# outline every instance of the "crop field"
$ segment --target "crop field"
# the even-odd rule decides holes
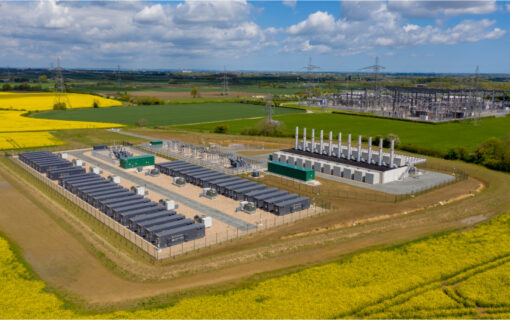
[[[5,239],[0,238],[0,279],[3,284],[0,288],[0,318],[82,318],[86,317],[103,318],[335,318],[339,317],[358,318],[365,317],[416,318],[473,317],[506,318],[510,313],[508,271],[510,259],[510,214],[502,214],[491,221],[468,231],[433,237],[389,249],[369,251],[340,261],[273,278],[242,288],[218,294],[206,295],[183,299],[173,305],[159,308],[91,315],[85,315],[64,306],[64,301],[53,294],[46,292],[44,282],[33,277],[22,260],[18,257]]]
[[[97,122],[75,121],[66,121],[56,120],[38,119],[22,116],[25,112],[21,111],[8,111],[0,110],[0,132],[40,131],[55,130],[72,129],[95,128],[106,128],[119,127],[123,125],[113,123]]]
[[[48,132],[14,132],[12,133],[0,133],[0,150],[24,148],[43,147],[61,145],[65,143]]]
[[[55,93],[8,93],[4,92],[0,94],[0,109],[8,109],[32,111],[51,110],[55,102]],[[106,107],[119,106],[122,104],[117,101],[97,96],[85,94],[68,93],[66,96],[68,100],[63,100],[71,105],[66,106],[69,108],[88,108],[93,106],[94,102],[97,102],[98,107]]]
[[[274,118],[284,123],[286,131],[289,135],[293,134],[296,126],[308,128],[309,132],[313,128],[327,131],[332,130],[336,135],[340,130],[347,140],[346,134],[351,133],[356,137],[360,134],[367,136],[385,135],[391,133],[398,135],[402,144],[408,145],[419,146],[442,151],[446,151],[453,147],[464,146],[471,149],[480,143],[491,137],[502,138],[510,132],[510,116],[499,118],[483,118],[480,123],[476,125],[468,121],[437,124],[416,123],[412,122],[342,114],[318,113],[320,114],[299,114],[274,116]],[[246,120],[229,121],[222,124],[229,125],[229,133],[239,133],[247,127],[255,125],[257,121],[248,119]],[[176,127],[181,129],[194,130],[212,131],[217,123],[199,124]]]
[[[157,106],[147,106],[125,107],[97,109],[86,109],[62,111],[50,111],[34,115],[34,118],[39,118],[63,120],[86,121],[101,121],[133,125],[142,118],[147,121],[147,126],[160,126],[191,123],[196,123],[236,119],[257,117],[261,117],[265,115],[265,106],[236,103],[211,103],[209,104],[171,105]],[[274,114],[299,113],[304,111],[300,110],[287,108],[277,108]]]
[[[34,111],[37,110],[49,110],[53,108],[53,103],[55,102],[53,93],[0,93],[0,127],[0,149],[8,149],[31,148],[61,145],[65,143],[47,131],[73,129],[109,128],[123,126],[115,123],[72,121],[67,121],[40,119],[29,118],[23,115],[27,112],[22,110]],[[119,106],[120,102],[91,95],[77,94],[67,94],[73,108],[80,108],[91,107],[95,100],[100,107]]]

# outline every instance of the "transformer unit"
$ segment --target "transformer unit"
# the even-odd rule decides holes
[[[208,216],[201,214],[197,215],[195,215],[194,220],[197,223],[202,223],[205,227],[206,228],[212,227],[212,218]]]
[[[158,203],[168,210],[174,210],[178,208],[178,205],[176,205],[174,200],[166,199],[160,199]]]
[[[98,167],[90,167],[89,171],[91,172],[89,173],[93,173],[98,175],[102,173],[102,170]]]
[[[148,195],[148,191],[145,190],[145,187],[141,186],[132,186],[131,189],[135,194],[140,195]]]
[[[118,176],[114,176],[110,175],[108,178],[108,180],[114,183],[119,184],[120,184],[120,177]]]
[[[184,187],[186,183],[185,179],[182,177],[174,177],[173,180],[173,184],[179,187]]]
[[[237,208],[235,212],[242,211],[249,214],[255,214],[256,212],[256,207],[254,203],[252,202],[245,201],[241,201],[240,203],[240,207]]]
[[[200,197],[204,197],[208,198],[212,200],[217,199],[217,191],[215,189],[211,188],[203,188],[203,191],[201,195],[200,193]]]
[[[73,159],[72,161],[73,165],[77,166],[78,167],[84,166],[84,162],[80,159]]]

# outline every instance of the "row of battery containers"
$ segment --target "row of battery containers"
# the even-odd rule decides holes
[[[380,172],[372,172],[367,169],[361,169],[350,166],[344,166],[340,164],[312,158],[302,158],[298,156],[277,153],[273,153],[273,160],[286,163],[297,166],[315,170],[316,172],[320,172],[344,178],[372,184],[377,184],[381,183],[380,178]]]

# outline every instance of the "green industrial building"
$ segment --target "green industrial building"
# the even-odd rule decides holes
[[[163,145],[163,141],[159,140],[154,140],[156,141],[152,141],[150,142],[151,146],[156,147],[161,147]]]
[[[277,174],[304,181],[315,180],[315,172],[314,170],[289,164],[277,161],[268,161],[268,170],[269,172]]]
[[[142,156],[137,156],[122,158],[120,160],[120,166],[125,169],[141,167],[146,166],[150,166],[155,164],[155,159],[154,155],[140,155]]]

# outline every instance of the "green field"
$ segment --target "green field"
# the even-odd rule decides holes
[[[333,131],[335,139],[339,131],[343,132],[344,141],[346,141],[348,133],[352,133],[355,140],[359,134],[369,136],[385,135],[391,133],[398,135],[402,144],[419,146],[437,150],[446,151],[452,147],[463,146],[473,149],[480,143],[491,137],[501,138],[510,133],[510,116],[499,118],[484,118],[476,125],[469,121],[438,124],[417,123],[413,122],[342,114],[323,114],[298,114],[274,116],[277,120],[282,121],[285,125],[287,133],[293,134],[296,126],[300,127],[301,133],[303,127],[307,127],[309,138],[313,127],[317,130]],[[257,120],[245,119],[247,120],[227,121],[230,133],[239,133],[245,128],[256,124]],[[212,131],[216,123],[177,126],[184,129]]]
[[[147,126],[160,126],[193,123],[197,123],[228,120],[246,118],[261,117],[265,115],[265,106],[236,103],[211,103],[209,104],[167,105],[159,106],[148,106],[118,107],[94,109],[91,108],[62,111],[51,111],[35,114],[34,118],[40,118],[64,120],[97,121],[133,125],[141,119],[147,120]],[[304,111],[300,110],[285,108],[275,108],[274,113],[279,114],[298,113]]]

